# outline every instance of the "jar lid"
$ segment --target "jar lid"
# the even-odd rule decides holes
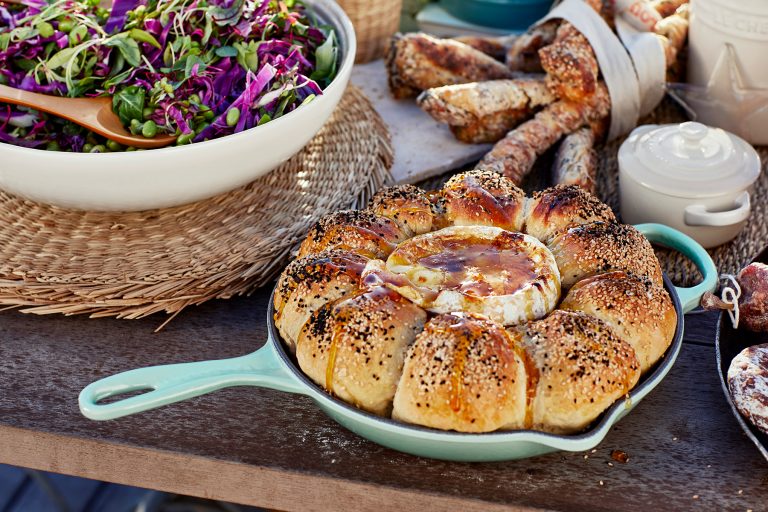
[[[738,136],[717,128],[712,128],[697,122],[686,122],[681,124],[659,125],[648,125],[637,127],[619,149],[619,162],[622,173],[626,173],[648,188],[673,196],[692,198],[710,197],[744,190],[754,183],[760,174],[761,166],[759,156],[752,146]]]

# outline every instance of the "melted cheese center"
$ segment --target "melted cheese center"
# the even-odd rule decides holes
[[[454,226],[412,238],[399,245],[385,262],[370,262],[364,273],[366,284],[390,287],[425,309],[437,313],[444,313],[464,311],[484,314],[507,325],[526,319],[538,318],[553,308],[559,295],[559,274],[553,257],[547,248],[530,236],[489,226]]]

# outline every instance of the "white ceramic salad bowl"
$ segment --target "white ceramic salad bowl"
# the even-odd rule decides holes
[[[38,150],[0,143],[0,189],[37,201],[67,208],[102,211],[135,211],[180,205],[213,196],[241,186],[269,172],[301,150],[326,122],[342,97],[350,77],[356,50],[355,33],[350,20],[334,0],[304,0],[307,6],[319,21],[334,27],[339,46],[338,74],[320,96],[284,116],[262,125],[234,134],[204,142],[145,151],[105,153],[74,153]]]

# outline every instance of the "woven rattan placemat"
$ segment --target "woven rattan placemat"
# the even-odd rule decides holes
[[[173,208],[131,213],[100,213],[66,210],[31,202],[0,192],[0,304],[39,314],[56,313],[137,318],[161,311],[171,314],[213,298],[225,298],[246,293],[273,278],[312,223],[328,212],[363,205],[375,190],[391,180],[388,172],[394,156],[387,129],[364,95],[351,85],[331,119],[303,151],[274,171],[242,188],[196,203]]]

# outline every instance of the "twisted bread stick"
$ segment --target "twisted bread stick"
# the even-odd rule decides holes
[[[536,114],[534,118],[522,124],[505,136],[478,164],[478,168],[493,170],[502,174],[511,179],[516,184],[520,184],[525,175],[530,171],[537,157],[545,151],[564,135],[572,132],[587,123],[606,117],[610,111],[610,97],[604,83],[599,83],[595,93],[580,103],[564,100],[554,102]]]
[[[558,149],[553,166],[553,180],[554,184],[576,185],[596,196],[597,155],[594,149],[595,139],[595,134],[591,127],[585,126],[566,136],[561,143]]]

